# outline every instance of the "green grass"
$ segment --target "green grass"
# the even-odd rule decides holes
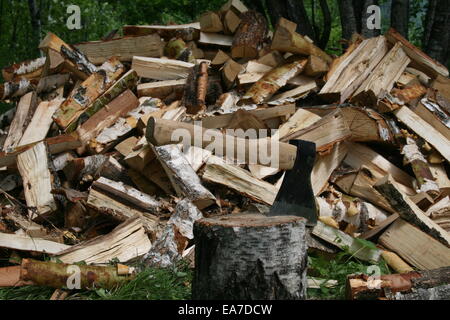
[[[308,256],[309,270],[309,275],[328,280],[337,280],[339,284],[335,287],[327,288],[323,286],[319,289],[308,289],[308,297],[312,299],[321,299],[328,300],[345,299],[345,292],[347,275],[360,273],[369,275],[373,275],[368,268],[375,265],[373,264],[358,260],[349,253],[345,251],[337,254],[335,258],[330,261],[322,256]],[[375,266],[379,267],[381,274],[389,274],[390,272],[388,267],[384,260],[382,260]]]
[[[186,265],[182,264],[172,269],[166,269],[148,268],[137,274],[135,278],[122,286],[112,290],[101,289],[88,291],[84,290],[77,291],[69,295],[65,300],[175,300],[190,299],[191,295],[191,289],[190,285],[192,277],[192,271]],[[48,300],[55,289],[35,286],[24,286],[26,287],[8,288],[0,288],[0,300]]]
[[[95,290],[81,290],[72,292],[65,300],[182,300],[191,298],[191,284],[193,271],[184,263],[170,269],[147,268],[137,274],[135,278],[122,286],[112,290],[99,289]],[[332,279],[338,281],[338,285],[332,288],[308,289],[308,299],[320,299],[324,300],[345,299],[345,288],[347,275],[357,273],[363,273],[371,275],[368,269],[372,264],[357,259],[345,251],[338,254],[332,259],[327,259],[320,255],[309,255],[308,260],[309,266],[308,275],[328,280]],[[0,300],[48,300],[55,289],[35,286],[26,286],[14,288],[0,288]],[[390,274],[389,269],[383,260],[377,264],[382,274]]]

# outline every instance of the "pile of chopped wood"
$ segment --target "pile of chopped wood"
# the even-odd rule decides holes
[[[342,56],[333,57],[318,48],[310,39],[295,32],[296,24],[282,18],[271,33],[262,14],[248,10],[239,0],[230,0],[219,12],[205,12],[197,22],[184,25],[123,26],[123,37],[113,34],[102,40],[70,45],[50,32],[40,44],[44,57],[3,68],[4,83],[0,85],[0,99],[16,103],[16,107],[2,115],[0,121],[0,190],[2,198],[0,216],[0,256],[20,265],[0,269],[0,286],[35,284],[62,287],[66,284],[39,275],[39,269],[57,275],[62,271],[38,261],[20,258],[42,258],[44,254],[66,264],[84,261],[88,264],[103,265],[113,260],[128,263],[140,259],[148,265],[170,266],[182,258],[193,259],[193,223],[204,217],[250,212],[267,213],[275,199],[288,166],[269,167],[256,163],[236,163],[224,158],[224,153],[208,151],[207,145],[185,146],[171,140],[175,129],[195,130],[200,125],[221,135],[228,129],[278,129],[271,138],[284,142],[297,139],[316,142],[317,159],[310,179],[320,216],[308,243],[310,249],[331,252],[346,248],[358,259],[376,263],[383,259],[398,273],[450,267],[450,181],[447,173],[450,156],[450,82],[448,70],[412,45],[393,29],[383,36],[367,39],[355,36]],[[348,281],[351,298],[366,296],[396,298],[384,290],[368,290],[366,280],[354,276]],[[83,270],[121,281],[131,273],[119,263],[118,268]],[[93,280],[82,285],[112,285]],[[372,241],[377,246],[367,247],[359,238]],[[391,289],[390,278],[385,278],[382,287]],[[433,290],[444,283],[434,281]],[[244,140],[236,138],[236,144],[245,144]]]

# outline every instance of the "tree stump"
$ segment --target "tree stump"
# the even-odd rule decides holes
[[[307,267],[306,220],[300,217],[286,216],[267,217],[259,214],[244,214],[242,215],[231,215],[198,220],[194,225],[195,253],[195,263],[196,267],[193,282],[192,293],[193,299],[228,300],[232,299],[253,300],[300,300],[306,298],[307,280],[306,275]]]

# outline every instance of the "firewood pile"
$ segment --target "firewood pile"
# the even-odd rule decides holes
[[[92,272],[119,282],[132,277],[133,269],[124,265],[137,261],[166,268],[184,258],[194,262],[194,222],[203,218],[249,213],[268,214],[287,172],[294,165],[286,159],[292,139],[316,143],[317,158],[310,178],[320,221],[309,231],[308,249],[333,253],[345,248],[361,260],[376,263],[383,258],[394,272],[411,274],[405,278],[440,277],[447,280],[426,282],[433,285],[415,294],[424,299],[431,289],[448,297],[448,271],[445,276],[435,270],[450,266],[450,181],[447,173],[450,156],[450,82],[448,70],[415,47],[392,29],[382,36],[368,39],[355,35],[342,56],[331,56],[296,31],[296,24],[282,18],[272,32],[261,14],[249,10],[239,1],[231,0],[217,12],[206,12],[194,23],[183,25],[123,26],[123,37],[113,33],[102,40],[71,45],[50,32],[39,45],[44,57],[6,67],[2,71],[5,82],[0,85],[0,99],[15,103],[15,107],[0,116],[0,192],[2,198],[0,216],[0,257],[18,265],[0,268],[0,287],[33,283],[57,288],[66,287],[60,280],[40,277],[38,271],[47,268],[57,275],[63,272],[53,265],[61,262],[69,265],[84,260],[83,273]],[[266,133],[280,144],[279,166],[268,166],[263,163],[232,159],[222,150],[207,148],[212,140],[196,143],[175,138],[178,128],[191,133],[198,129],[216,137],[228,137],[240,129]],[[415,286],[397,288],[391,276],[383,279],[380,290],[371,289],[363,275],[352,275],[348,281],[349,298],[366,297],[400,299]],[[234,136],[232,142],[245,148],[246,139]],[[360,239],[371,241],[375,246],[366,248]],[[119,261],[116,267],[101,267],[112,261]],[[110,287],[112,283],[98,281],[96,285]],[[52,257],[50,261],[42,262],[44,255]]]

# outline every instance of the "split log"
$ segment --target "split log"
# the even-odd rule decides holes
[[[169,96],[173,94],[180,97],[182,96],[184,88],[187,82],[187,79],[180,79],[176,80],[171,80],[159,81],[147,83],[139,84],[137,88],[138,97],[142,97],[147,96],[155,98],[164,99]]]
[[[212,154],[210,151],[199,148],[191,145],[187,151],[183,150],[185,158],[187,160],[194,171],[197,172],[207,161]]]
[[[249,10],[248,9],[240,0],[229,0],[221,7],[220,11],[223,12],[228,10],[232,10],[237,14],[243,13]]]
[[[342,60],[335,68],[331,68],[327,76],[327,82],[320,92],[320,95],[327,100],[332,101],[338,101],[343,104],[361,85],[379,63],[388,51],[387,41],[383,36],[378,37],[365,40],[354,49],[350,54],[342,56]]]
[[[45,142],[39,142],[31,148],[21,153],[17,157],[17,163],[18,169],[22,177],[26,202],[29,208],[28,212],[30,219],[40,218],[40,216],[47,217],[58,209],[58,207],[55,199],[51,193],[54,181],[52,174],[49,169],[48,154],[48,149]]]
[[[354,238],[343,232],[339,230],[332,227],[326,225],[319,220],[317,224],[312,231],[312,234],[329,243],[342,249],[347,248],[356,258],[373,263],[378,263],[381,257],[381,250],[374,247],[366,246]]]
[[[234,84],[239,74],[243,69],[243,66],[240,64],[231,59],[230,59],[225,62],[225,63],[221,70],[221,76],[224,83],[227,88],[231,88]]]
[[[127,171],[124,166],[117,161],[113,156],[109,156],[102,164],[97,170],[94,175],[94,179],[97,179],[101,177],[116,181],[122,181],[128,184],[132,184],[131,179],[127,175]]]
[[[434,102],[428,97],[421,99],[417,106],[412,109],[415,113],[433,127],[440,133],[448,139],[450,139],[450,118],[445,111],[439,104]]]
[[[33,90],[33,86],[31,82],[29,80],[25,79],[21,79],[16,81],[6,82],[2,84],[0,84],[0,100],[4,100],[17,97],[21,97],[27,93]]]
[[[188,244],[194,237],[193,232],[194,222],[202,218],[203,216],[196,206],[188,199],[182,199],[176,204],[175,211],[171,216],[164,230],[159,238],[154,243],[152,247],[149,251],[143,258],[143,262],[147,265],[161,267],[170,267],[175,265],[182,257],[183,252],[187,248]]]
[[[200,35],[199,43],[205,45],[212,45],[222,47],[231,47],[233,42],[233,38],[232,36],[213,33],[209,33],[201,32]]]
[[[81,144],[77,137],[72,136],[68,135],[62,135],[54,137],[48,138],[44,140],[47,143],[50,154],[55,154],[71,150],[78,148]],[[35,143],[29,145],[17,147],[13,150],[9,152],[0,152],[0,167],[8,166],[13,166],[16,162],[17,155],[25,151],[30,149],[37,144]]]
[[[259,12],[250,10],[243,13],[240,16],[241,21],[234,37],[231,51],[232,59],[241,58],[248,58],[252,59],[258,57],[258,53],[262,46],[266,36],[268,29],[267,23],[265,17]]]
[[[169,58],[182,61],[191,63],[195,63],[195,58],[193,54],[193,52],[183,40],[179,38],[174,38],[167,42],[167,43],[165,47],[164,48],[164,55]]]
[[[384,250],[382,252],[382,257],[391,268],[398,273],[405,273],[414,271],[412,267],[402,260],[398,255],[393,252],[392,252]]]
[[[264,55],[257,60],[258,63],[274,68],[279,66],[285,62],[285,60],[279,51],[270,51],[270,52]]]
[[[107,90],[113,83],[124,72],[124,67],[116,57],[112,57],[101,66],[98,70],[90,76],[78,87],[72,91],[68,99],[63,103],[58,111],[53,116],[54,120],[62,129],[66,129],[72,122],[77,120],[79,116],[83,113],[90,104]]]
[[[228,164],[223,160],[215,156],[211,156],[206,163],[205,170],[201,178],[206,181],[223,185],[253,200],[270,205],[274,202],[278,192],[278,188],[267,182],[253,177],[251,173],[246,170],[234,165]]]
[[[202,32],[209,32],[213,33],[218,32],[222,32],[223,30],[223,25],[220,16],[216,12],[208,11],[204,13],[199,17],[200,28]]]
[[[139,106],[139,102],[136,96],[128,89],[121,94],[92,116],[77,129],[77,132],[79,139],[83,146],[77,150],[79,154],[83,154],[86,148],[89,144],[91,149],[95,149],[95,140],[91,142],[102,130],[113,125],[118,118],[124,116],[129,112]]]
[[[98,180],[94,181],[92,187],[99,191],[104,192],[113,196],[117,199],[123,199],[123,202],[127,202],[137,208],[146,212],[153,213],[157,213],[161,207],[161,203],[150,196],[120,182],[113,181],[108,179],[104,177],[100,177]]]
[[[270,300],[276,299],[291,300],[301,300],[306,299],[307,280],[306,276],[307,254],[305,222],[304,218],[288,216],[284,217],[268,217],[261,215],[230,215],[230,216],[202,219],[195,223],[194,228],[195,244],[196,248],[195,271],[193,282],[193,299],[237,299]],[[252,246],[244,245],[252,242]]]
[[[254,83],[258,81],[267,73],[273,69],[273,68],[264,64],[256,62],[257,61],[253,60],[247,63],[245,67],[245,73],[242,73],[238,75],[239,84],[242,85],[247,84]]]
[[[269,101],[270,104],[283,102],[286,101],[290,101],[299,99],[307,96],[310,92],[314,91],[319,88],[318,87],[315,80],[313,79],[312,79],[307,83],[299,86],[295,88],[279,94],[272,97],[270,103]]]
[[[301,60],[298,60],[291,63],[288,63],[280,67],[274,69],[266,74],[259,80],[247,91],[243,97],[244,100],[250,100],[256,104],[260,104],[269,98],[282,87],[285,86],[288,80],[294,77],[303,71],[307,62],[306,58]]]
[[[205,129],[200,126],[187,123],[150,118],[147,125],[146,136],[147,140],[152,144],[156,146],[160,146],[168,144],[174,144],[182,142],[185,147],[193,145],[207,149],[213,139],[217,144],[212,148],[215,154],[219,156],[223,156],[253,164],[269,165],[264,157],[257,156],[254,152],[267,151],[267,157],[271,159],[275,159],[277,163],[271,163],[270,166],[276,166],[281,169],[289,169],[293,167],[297,153],[296,152],[296,147],[287,143],[279,143],[275,141],[272,145],[270,138],[250,139],[223,134],[219,130]],[[201,145],[197,145],[200,141]]]
[[[147,103],[143,103],[120,117],[110,126],[101,129],[101,130],[94,139],[92,139],[89,145],[89,150],[94,153],[104,153],[117,143],[122,140],[132,132],[132,130],[136,128],[139,121],[143,116],[149,115],[155,112],[155,108],[158,111],[151,102],[157,103],[158,99],[153,99]]]
[[[38,105],[30,122],[26,128],[20,141],[19,146],[22,146],[34,143],[43,140],[47,135],[53,122],[52,116],[60,107],[64,100],[60,99],[56,99],[49,101],[43,101]]]
[[[87,202],[87,206],[101,213],[109,216],[115,220],[120,222],[124,222],[135,216],[139,217],[147,234],[150,236],[151,240],[155,240],[159,220],[157,217],[134,206],[124,199],[118,198],[100,191],[94,187],[89,190],[89,194]]]
[[[315,78],[319,77],[323,75],[329,71],[329,68],[327,62],[317,56],[311,55],[308,58],[308,62],[305,68],[305,75],[311,77]]]
[[[348,145],[348,152],[344,162],[348,165],[359,170],[363,166],[369,169],[370,172],[376,180],[380,179],[389,174],[399,183],[411,189],[413,185],[413,178],[405,172],[390,162],[384,157],[363,144],[346,142]],[[402,190],[405,191],[404,187]]]
[[[30,282],[23,281],[20,279],[21,267],[19,266],[12,266],[8,267],[4,267],[0,268],[0,288],[5,287],[18,287],[26,285],[32,285],[32,283]]]
[[[41,76],[45,64],[46,58],[41,56],[40,58],[29,60],[19,63],[14,64],[8,67],[2,68],[2,76],[5,81],[11,81],[15,79],[26,78],[24,79],[30,80],[38,78]]]
[[[374,172],[363,166],[357,173],[352,173],[343,176],[333,181],[338,187],[346,193],[353,196],[358,197],[365,200],[390,213],[394,213],[395,212],[388,202],[373,186],[377,181],[374,177],[373,173]],[[349,154],[351,149],[349,147]]]
[[[221,50],[218,50],[213,59],[211,62],[211,66],[220,66],[226,63],[231,58],[228,54]]]
[[[127,37],[117,38],[105,41],[94,41],[75,44],[74,47],[84,53],[93,64],[101,64],[103,63],[112,56],[118,57],[120,61],[131,61],[133,56],[155,57],[158,58],[162,56],[163,52],[163,43],[159,35],[155,34],[150,35],[133,37]]]
[[[25,130],[28,125],[29,121],[35,110],[37,105],[37,96],[35,92],[30,92],[23,96],[20,100],[17,106],[15,114],[10,126],[8,133],[3,145],[3,150],[8,151],[18,146],[21,139]]]
[[[267,128],[264,122],[260,120],[249,112],[242,109],[239,109],[231,115],[233,115],[230,121],[226,127],[228,129],[241,129],[245,131],[249,129],[262,130]],[[259,132],[257,132],[257,137],[259,137]]]
[[[450,81],[448,77],[444,77],[444,76],[439,75],[432,81],[431,85],[434,89],[438,90],[439,94],[440,95],[448,101],[450,101],[450,88],[449,90]]]
[[[138,81],[138,76],[134,70],[129,70],[109,87],[102,95],[97,98],[91,103],[83,110],[78,111],[76,114],[76,122],[74,119],[71,123],[66,129],[66,132],[70,133],[89,119],[93,115],[112,101],[126,90],[128,89],[132,90],[135,86]]]
[[[416,226],[425,232],[445,245],[450,247],[450,235],[443,229],[427,216],[405,195],[400,191],[395,181],[388,175],[374,186],[389,202],[396,211],[403,219]]]
[[[241,14],[237,14],[232,10],[231,9],[224,12],[222,12],[222,16],[223,30],[225,34],[234,34],[238,28],[241,22],[240,15]]]
[[[116,259],[121,262],[126,262],[141,256],[145,254],[151,247],[151,243],[148,237],[145,233],[141,219],[137,215],[122,223],[109,233],[92,239],[71,247],[59,253],[53,257],[65,263],[74,263],[83,261],[87,264],[94,264],[107,263]]]
[[[60,263],[46,262],[29,259],[22,259],[20,280],[32,282],[34,285],[55,288],[66,288],[71,285],[71,289],[96,289],[100,288],[109,289],[114,289],[132,279],[130,275],[119,275],[117,267],[109,266],[98,266],[72,265]],[[79,270],[79,280],[72,276]]]
[[[49,32],[39,45],[39,49],[43,50],[46,53],[47,57],[46,61],[47,67],[51,60],[49,56],[50,56],[51,52],[61,57],[58,59],[62,59],[64,63],[64,67],[75,74],[79,78],[83,80],[87,79],[89,76],[97,71],[97,69],[82,52],[66,43],[61,39],[54,34]]]
[[[418,187],[418,193],[423,192],[427,193],[432,199],[437,198],[440,194],[439,185],[436,183],[427,161],[426,160],[419,148],[416,141],[412,138],[406,135],[406,143],[402,147],[401,152],[404,156],[404,163],[410,164],[415,175]]]
[[[55,254],[63,250],[70,248],[70,246],[60,243],[56,242],[33,237],[26,235],[8,234],[4,233],[0,233],[0,247],[15,250],[51,254]]]
[[[376,105],[379,99],[386,93],[390,92],[396,82],[402,74],[411,60],[408,57],[401,47],[403,47],[400,43],[396,43],[394,47],[389,51],[381,61],[373,70],[371,74],[354,93],[352,98],[352,102],[358,102],[365,106]]]
[[[100,167],[108,158],[106,155],[95,155],[82,158],[75,158],[68,162],[63,169],[63,171],[68,182],[74,183],[76,184],[84,182],[84,177],[88,176],[92,177],[90,179],[92,180],[94,175]]]
[[[389,126],[385,119],[379,114],[371,109],[367,108],[348,107],[340,108],[340,109],[349,128],[352,134],[348,141],[359,142],[377,142],[392,143],[394,142],[394,138]]]
[[[132,62],[132,69],[135,70],[138,76],[158,80],[175,80],[185,78],[187,78],[190,70],[194,67],[194,64],[186,62],[175,60],[152,58],[134,56]]]
[[[41,77],[36,88],[36,91],[38,94],[43,93],[48,93],[62,87],[69,81],[70,76],[69,72],[64,74],[58,74]]]
[[[154,159],[155,159],[155,155],[153,151],[150,146],[146,143],[141,147],[128,154],[124,159],[125,162],[132,168],[138,171],[142,172],[147,165]]]
[[[425,121],[408,108],[405,106],[400,109],[394,112],[395,116],[409,128],[435,148],[447,161],[450,161],[450,141],[447,139],[432,126]]]
[[[16,209],[12,209],[7,211],[4,216],[4,220],[10,223],[18,229],[22,229],[25,233],[27,235],[34,238],[40,238],[45,239],[48,234],[47,229],[41,225],[34,222],[28,219],[24,216]]]
[[[382,299],[397,300],[448,300],[450,297],[450,287],[448,284],[450,281],[450,267],[426,271],[414,271],[397,274],[387,275],[383,275],[371,282],[367,275],[350,275],[347,279],[347,290],[346,294],[349,299],[356,300]]]
[[[447,68],[431,58],[419,49],[406,40],[402,35],[398,33],[395,29],[391,28],[385,35],[386,39],[393,45],[399,42],[403,45],[403,49],[408,56],[411,60],[412,67],[422,71],[434,79],[439,75],[445,77],[449,77],[449,72]]]
[[[329,150],[337,143],[345,140],[351,135],[351,131],[349,129],[341,110],[337,109],[323,117],[309,126],[301,130],[290,133],[284,136],[280,141],[288,141],[294,139],[309,141],[316,143],[316,150],[319,152],[325,152]]]
[[[140,36],[152,34],[156,33],[160,35],[163,39],[167,41],[175,37],[179,37],[185,41],[189,41],[198,40],[200,31],[200,22],[192,22],[194,23],[175,25],[140,25],[142,26],[127,25],[123,26],[123,30],[124,36]]]
[[[281,52],[289,52],[295,54],[300,54],[309,56],[312,55],[316,56],[328,63],[332,63],[332,58],[327,54],[311,42],[301,35],[295,32],[297,25],[294,23],[283,18],[280,18],[276,27],[272,42],[271,49],[273,50],[277,50]]]
[[[318,157],[314,165],[313,170],[311,174],[311,182],[314,194],[317,196],[324,190],[328,183],[329,178],[333,172],[341,163],[347,154],[347,145],[340,143],[333,147],[333,149],[330,154]]]
[[[278,130],[275,134],[275,137],[281,140],[288,136],[292,135],[294,132],[302,130],[312,125],[321,119],[321,117],[313,113],[302,108],[300,108],[284,123],[280,126]],[[273,107],[269,109],[274,109]]]
[[[192,201],[200,210],[212,205],[216,200],[212,193],[203,186],[199,178],[177,145],[167,145],[165,146],[158,146],[153,149],[171,182],[174,189],[179,197],[185,197]]]
[[[449,233],[450,227],[450,200],[448,196],[447,196],[429,208],[426,213],[431,219]]]
[[[429,270],[450,266],[450,248],[444,245],[440,242],[424,232],[405,221],[401,219],[397,219],[381,236],[378,243],[396,253],[409,264],[420,270]]]
[[[286,105],[267,108],[262,108],[246,111],[250,114],[256,117],[258,120],[263,121],[279,117],[288,117],[292,115],[296,112],[295,104],[288,104]],[[223,115],[207,117],[202,119],[202,128],[215,129],[224,128],[228,126],[230,122],[233,117],[232,113],[228,114],[223,114]],[[289,118],[290,120],[293,116]],[[298,121],[303,121],[302,119]]]

